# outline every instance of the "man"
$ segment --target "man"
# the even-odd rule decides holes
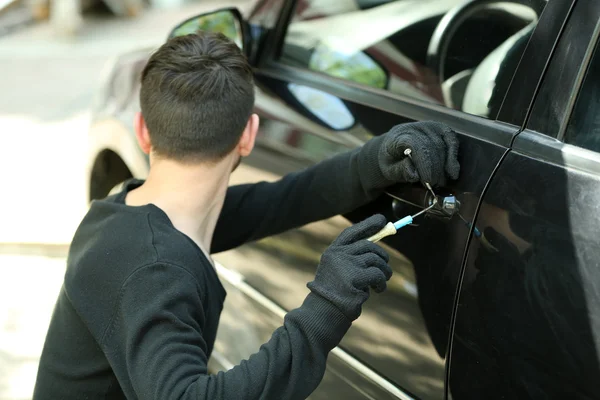
[[[65,280],[55,308],[40,363],[34,399],[299,399],[308,397],[322,379],[329,351],[338,344],[360,312],[369,295],[369,290],[383,291],[392,271],[387,264],[388,255],[377,245],[365,240],[386,225],[383,215],[374,216],[344,231],[323,254],[315,279],[309,283],[310,293],[300,307],[288,313],[283,324],[254,355],[229,371],[212,376],[207,374],[207,362],[211,354],[225,295],[208,254],[225,250],[317,220],[350,211],[378,197],[386,186],[399,182],[416,182],[420,176],[434,184],[443,184],[448,177],[455,179],[459,171],[456,134],[442,124],[428,123],[400,126],[360,148],[274,182],[227,187],[231,172],[253,148],[259,122],[253,111],[254,93],[252,71],[238,47],[220,34],[201,33],[169,40],[150,59],[142,74],[141,113],[135,119],[135,129],[141,149],[150,155],[150,171],[146,182],[132,180],[120,193],[94,203],[75,234],[71,247]],[[408,146],[412,148],[417,169],[403,153]]]

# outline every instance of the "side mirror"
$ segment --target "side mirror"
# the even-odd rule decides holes
[[[239,11],[235,8],[225,8],[209,13],[202,14],[189,18],[178,25],[169,33],[168,39],[179,36],[183,36],[201,31],[205,31],[220,32],[237,44],[247,55],[249,51],[249,45],[247,27]]]
[[[288,83],[288,89],[297,101],[310,113],[313,118],[316,118],[330,129],[337,131],[343,131],[351,129],[356,123],[355,118],[341,99],[326,92],[306,86],[293,83]]]

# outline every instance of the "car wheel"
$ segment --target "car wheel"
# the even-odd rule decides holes
[[[102,199],[120,189],[123,183],[132,177],[130,170],[118,154],[110,150],[104,150],[98,154],[94,163],[91,174],[88,198],[90,202],[97,199]]]

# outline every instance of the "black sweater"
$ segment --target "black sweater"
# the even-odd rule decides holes
[[[133,207],[123,204],[127,192],[142,183],[132,180],[120,194],[94,202],[77,230],[70,248],[66,276],[52,317],[41,359],[33,399],[304,399],[317,387],[323,376],[329,351],[339,343],[352,323],[336,307],[318,295],[309,294],[301,306],[286,315],[284,323],[256,353],[231,370],[214,375],[207,375],[207,363],[213,347],[220,314],[226,294],[211,264],[193,241],[174,228],[166,214],[154,205]],[[230,186],[214,235],[212,252],[224,251],[257,239],[352,210],[376,197],[387,183],[377,165],[377,144],[371,140],[362,151],[357,150],[334,157],[304,171],[288,175],[278,182]]]

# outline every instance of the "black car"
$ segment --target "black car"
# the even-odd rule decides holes
[[[385,294],[373,296],[338,348],[331,353],[325,378],[311,399],[600,399],[600,207],[600,127],[600,52],[596,52],[600,30],[600,1],[585,0],[258,0],[244,16],[236,9],[223,9],[184,21],[170,35],[182,35],[202,28],[222,31],[241,46],[254,67],[257,93],[256,110],[261,119],[258,148],[232,177],[236,182],[271,180],[357,146],[397,124],[420,120],[437,120],[453,127],[460,136],[461,178],[435,190],[439,202],[430,212],[382,243],[389,252],[394,275]],[[421,185],[397,186],[369,205],[346,215],[319,222],[215,256],[221,278],[228,294],[211,363],[212,372],[231,367],[254,352],[282,322],[285,313],[301,304],[322,252],[344,227],[378,211],[392,221],[430,205],[434,199]],[[137,147],[132,128],[133,113],[138,110],[140,75],[152,48],[119,57],[110,69],[94,111],[89,172],[89,200],[105,197],[114,186],[130,177],[145,177],[149,161]]]

